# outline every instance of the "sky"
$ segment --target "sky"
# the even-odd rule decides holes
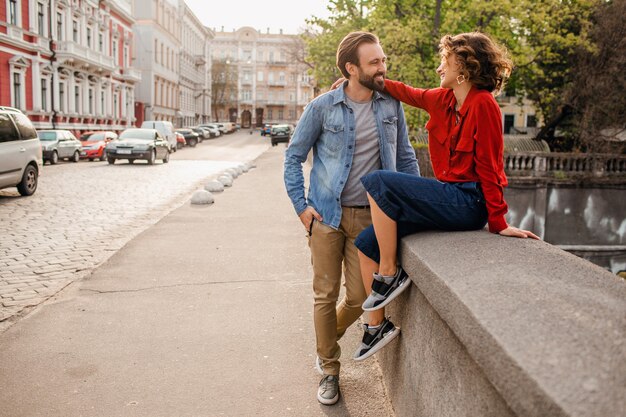
[[[314,16],[325,18],[330,14],[326,7],[329,1],[325,0],[255,0],[185,0],[187,4],[203,24],[220,32],[222,25],[225,31],[231,31],[247,25],[265,33],[269,26],[271,33],[279,33],[279,29],[283,29],[284,34],[298,34],[305,25],[305,19]]]

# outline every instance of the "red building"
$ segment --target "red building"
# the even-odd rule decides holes
[[[132,68],[133,23],[131,2],[123,0],[90,1],[82,0],[5,0],[0,3],[0,105],[16,107],[24,111],[38,129],[69,129],[77,134],[89,130],[107,130],[120,131],[135,124],[134,90],[141,77],[139,71]]]

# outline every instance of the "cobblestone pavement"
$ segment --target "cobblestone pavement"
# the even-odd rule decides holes
[[[201,186],[206,179],[227,168],[234,166],[236,162],[196,160],[171,160],[169,164],[158,163],[152,166],[142,163],[108,165],[102,162],[61,163],[55,166],[45,165],[37,191],[33,197],[21,198],[14,189],[0,190],[0,331],[28,307],[35,306],[56,293],[73,281],[81,278],[106,260],[135,236],[185,202],[193,191]]]

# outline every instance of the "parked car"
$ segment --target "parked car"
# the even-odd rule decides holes
[[[18,109],[4,107],[0,109],[0,188],[12,187],[16,186],[21,196],[29,196],[35,193],[38,185],[38,180],[43,164],[41,143],[36,131],[29,119]]]
[[[227,129],[225,125],[222,123],[213,123],[213,125],[217,127],[220,132],[221,135],[225,135],[227,133]]]
[[[279,142],[289,142],[291,136],[292,130],[291,126],[287,124],[280,125],[276,125],[272,126],[270,135],[271,137],[271,142],[272,146],[276,146]]]
[[[214,135],[211,137],[218,137],[222,134],[220,130],[216,124],[202,124],[204,125],[199,125],[200,128],[208,129],[211,134]]]
[[[197,133],[202,140],[209,139],[213,137],[213,136],[209,130],[205,128],[197,127],[192,127],[188,129],[190,129],[194,132]]]
[[[182,149],[185,145],[186,147],[186,142],[184,137],[181,133],[175,132],[175,134],[177,138],[177,149]]]
[[[156,129],[161,135],[168,143],[170,147],[170,151],[175,152],[177,148],[177,143],[176,136],[174,132],[174,128],[171,122],[167,121],[144,121],[141,126],[141,128],[148,129]]]
[[[154,164],[157,159],[161,159],[165,163],[169,162],[170,152],[170,145],[160,133],[155,129],[132,128],[124,130],[119,136],[117,140],[109,142],[106,147],[107,157],[108,164],[114,164],[117,159],[126,159],[132,164],[135,160],[140,159],[147,160],[150,165]]]
[[[92,161],[96,158],[103,162],[106,158],[106,144],[113,140],[117,139],[118,135],[114,132],[110,131],[101,131],[99,132],[90,132],[83,134],[80,138],[82,146],[80,153],[80,158]]]
[[[198,134],[194,132],[190,129],[177,129],[176,132],[182,134],[184,137],[187,145],[191,147],[195,147],[201,141]]]
[[[44,164],[47,160],[52,165],[57,164],[60,159],[67,159],[73,162],[78,162],[80,159],[80,155],[82,144],[69,130],[40,130],[37,133],[42,145],[43,157]]]
[[[227,133],[232,133],[236,131],[236,127],[235,123],[231,122],[222,122],[223,126],[224,125],[226,132]]]

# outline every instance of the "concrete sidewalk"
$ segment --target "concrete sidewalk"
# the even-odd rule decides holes
[[[284,191],[282,177],[283,145],[266,151],[256,162],[258,167],[236,179],[233,187],[216,196],[215,205],[198,207],[186,204],[134,239],[87,278],[73,284],[0,335],[0,416],[151,416],[392,416],[375,358],[358,364],[350,359],[362,333],[353,325],[341,342],[344,358],[341,377],[342,399],[336,406],[321,406],[316,399],[316,387],[320,378],[314,368],[315,344],[312,320],[312,299],[310,259],[305,234]]]

